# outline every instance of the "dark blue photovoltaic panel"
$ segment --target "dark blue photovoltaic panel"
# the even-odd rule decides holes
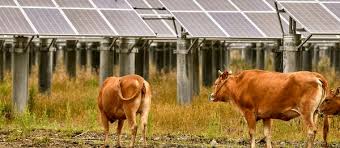
[[[107,19],[110,23],[115,29],[120,36],[155,36],[155,35],[151,30],[135,12],[131,10],[131,11],[111,10],[102,10],[102,12]]]
[[[110,29],[110,28],[105,22],[105,21],[96,10],[75,9],[63,9],[63,11],[79,33],[81,35],[103,35],[107,36],[108,35],[110,36],[115,35],[114,31]]]
[[[52,1],[50,0],[17,0],[20,5],[23,6],[31,6],[46,7],[56,7]]]
[[[34,34],[34,32],[33,30],[30,26],[21,12],[18,8],[0,8],[0,34]]]
[[[59,11],[58,9],[44,9],[34,8],[36,9],[30,8],[24,8],[24,10],[30,20],[37,30],[39,34],[50,35],[75,35],[75,33],[62,15]]]

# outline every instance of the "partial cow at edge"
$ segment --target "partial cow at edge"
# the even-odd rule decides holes
[[[110,77],[105,80],[100,90],[99,95],[97,99],[98,106],[100,110],[102,123],[104,128],[105,138],[104,144],[107,145],[108,143],[109,127],[109,122],[112,123],[118,120],[117,135],[117,147],[120,147],[120,136],[124,121],[127,119],[132,132],[130,147],[134,147],[137,129],[136,115],[140,113],[141,117],[142,136],[145,147],[146,145],[146,130],[148,115],[150,109],[151,101],[151,89],[149,83],[140,76],[136,75],[128,75],[121,77]]]
[[[214,101],[231,102],[238,107],[248,123],[251,147],[255,148],[255,136],[256,122],[259,120],[263,120],[264,128],[264,134],[266,138],[266,146],[271,148],[271,131],[272,119],[278,119],[286,121],[301,116],[308,130],[308,140],[306,146],[311,148],[313,145],[317,129],[316,125],[317,121],[317,112],[319,107],[326,97],[328,90],[328,83],[324,77],[318,73],[302,71],[300,72],[284,73],[272,72],[257,70],[246,70],[234,75],[226,71],[225,73],[220,72],[220,75],[215,82],[213,92],[210,96],[210,100]]]
[[[324,124],[323,133],[323,137],[325,144],[326,148],[328,144],[327,142],[327,138],[329,130],[329,124],[328,120],[329,116],[338,115],[340,115],[340,87],[339,87],[334,91],[335,90],[330,91],[329,95],[327,97],[323,103],[322,103],[320,107],[320,111],[324,116]]]

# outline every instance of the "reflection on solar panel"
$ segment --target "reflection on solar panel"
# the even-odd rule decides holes
[[[245,37],[250,38],[263,37],[259,31],[241,14],[239,13],[210,13],[212,17],[216,20],[231,37]]]
[[[237,9],[227,0],[195,0],[207,11],[237,11]]]
[[[65,19],[61,14],[58,9],[39,9],[25,8],[24,10],[34,26],[35,26],[39,34],[44,35],[56,35],[54,34],[63,35],[75,35],[75,33]]]
[[[95,10],[72,9],[63,9],[63,10],[76,29],[79,33],[81,35],[87,35],[91,34],[96,35],[113,35],[115,34],[105,22],[98,12]]]
[[[152,36],[154,35],[150,29],[145,25],[140,17],[133,11],[129,11],[109,10],[103,10],[102,12],[107,19],[117,31],[117,33],[121,36]]]
[[[336,20],[337,19],[330,14],[318,3],[298,3],[280,2],[280,3],[290,15],[292,17],[297,21],[303,25],[308,32],[313,33],[321,33],[332,34],[339,33],[340,31],[340,22]]]
[[[29,24],[26,20],[23,15],[18,8],[0,8],[0,33],[3,34],[34,34],[34,32],[32,28],[31,28]]]
[[[156,33],[157,37],[174,37],[174,34],[169,28],[165,26],[162,20],[145,20],[146,22],[155,33]]]
[[[127,9],[131,9],[131,8],[125,0],[92,0],[95,5],[99,8],[112,8]]]
[[[50,0],[17,0],[20,5],[23,6],[34,6],[49,7],[56,7],[52,1]]]
[[[162,3],[166,6],[168,10],[173,11],[202,11],[194,2],[193,0],[162,0]]]
[[[240,10],[245,11],[272,11],[272,10],[264,1],[260,0],[231,0],[236,6],[240,8]]]
[[[190,13],[186,12],[173,12],[177,19],[189,33],[191,35],[194,37],[226,37],[227,35],[223,33],[223,31],[218,28],[218,27],[205,13],[201,12]]]
[[[57,4],[61,7],[69,7],[84,8],[93,8],[93,7],[89,1],[87,0],[55,0]]]
[[[279,22],[278,21],[277,14],[275,13],[246,13],[246,14],[250,20],[254,22],[267,36],[267,37],[274,38],[278,38],[282,37],[282,34]],[[283,28],[287,30],[288,25],[284,22],[282,22],[283,26]]]

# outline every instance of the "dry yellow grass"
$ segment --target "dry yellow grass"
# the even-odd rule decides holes
[[[18,115],[11,119],[7,119],[6,117],[10,111],[11,93],[11,78],[7,73],[5,83],[0,84],[0,128],[19,129],[30,129],[34,128],[53,129],[93,131],[101,131],[102,129],[98,115],[96,100],[99,88],[96,75],[90,75],[83,72],[78,73],[76,80],[69,81],[63,70],[59,69],[53,76],[52,94],[49,96],[37,93],[37,73],[35,69],[30,77],[30,95],[32,100],[29,106],[29,111],[22,115]],[[208,102],[207,98],[211,88],[202,88],[201,94],[193,99],[192,105],[184,106],[180,106],[176,104],[176,76],[174,72],[164,75],[156,75],[153,67],[150,81],[153,90],[152,107],[149,120],[149,136],[156,135],[170,134],[177,135],[199,135],[212,138],[221,137],[227,138],[233,140],[248,139],[248,133],[246,124],[240,113],[228,103],[216,103]],[[273,141],[299,141],[304,139],[305,135],[299,119],[296,119],[289,122],[278,121],[274,121],[273,128]],[[335,142],[340,142],[339,136],[340,118],[332,118],[329,140]],[[328,63],[325,59],[320,66],[321,73],[325,75],[330,82],[331,86],[340,86],[339,80],[334,78],[336,73],[322,66]],[[237,70],[245,66],[238,61],[232,64],[232,70]],[[262,123],[258,123],[257,133],[262,133]],[[319,128],[317,140],[321,140],[321,128]],[[257,138],[261,138],[263,134],[257,134]],[[129,132],[125,124],[125,132]],[[115,128],[111,128],[113,133]]]

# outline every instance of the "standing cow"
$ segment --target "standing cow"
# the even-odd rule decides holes
[[[327,146],[327,138],[329,130],[329,124],[328,120],[329,116],[336,115],[340,115],[340,87],[335,90],[336,91],[331,91],[325,100],[321,105],[320,107],[320,111],[324,116],[324,124],[323,133],[323,137],[325,144],[326,148]]]
[[[104,143],[106,145],[108,141],[109,127],[109,122],[113,123],[118,119],[117,136],[117,146],[120,147],[120,136],[123,125],[125,119],[127,119],[131,129],[132,136],[131,140],[130,147],[134,147],[137,130],[136,114],[141,114],[141,123],[143,135],[143,141],[146,146],[146,130],[148,115],[150,109],[151,101],[151,89],[149,83],[141,77],[137,75],[128,75],[121,77],[110,77],[105,80],[101,88],[99,95],[97,99],[102,121],[104,127],[105,139]]]
[[[225,72],[220,74],[214,85],[213,92],[210,96],[210,101],[220,101],[225,102],[230,101],[238,107],[244,116],[248,124],[251,147],[255,148],[255,136],[256,122],[259,120],[263,120],[264,128],[264,132],[266,139],[266,146],[271,148],[271,127],[272,123],[271,119],[278,119],[286,121],[301,116],[301,117],[308,129],[308,138],[307,147],[312,147],[315,137],[317,129],[316,125],[317,117],[317,109],[326,97],[326,93],[328,88],[328,84],[325,78],[320,74],[312,72],[302,72],[284,73],[270,72],[258,70],[247,70],[231,76],[231,73]]]

